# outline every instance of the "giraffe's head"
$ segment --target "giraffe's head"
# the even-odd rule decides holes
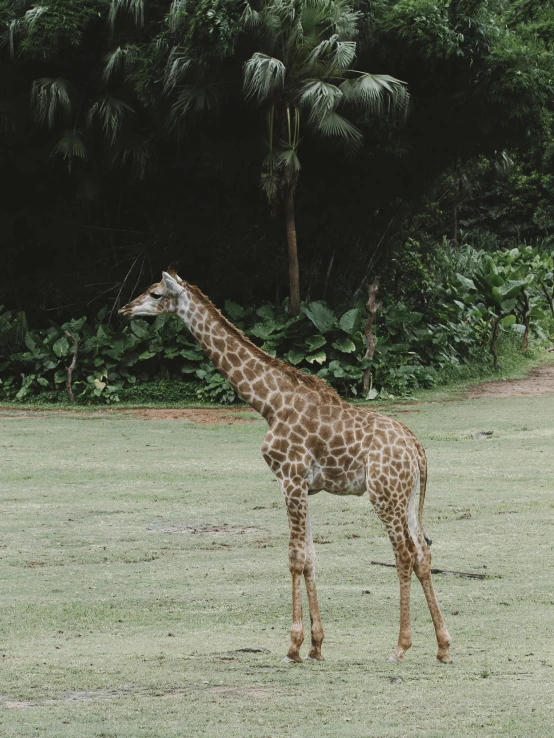
[[[162,280],[150,286],[145,292],[123,307],[119,310],[119,314],[128,319],[140,316],[156,316],[170,312],[176,312],[179,298],[183,292],[184,288],[181,280],[176,273],[172,273],[162,272]]]

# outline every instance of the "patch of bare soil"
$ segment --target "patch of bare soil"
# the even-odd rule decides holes
[[[225,524],[219,525],[210,525],[206,524],[192,525],[178,523],[156,522],[147,524],[147,530],[151,532],[166,534],[195,535],[199,534],[220,535],[242,535],[243,533],[259,530],[254,527],[233,527]]]
[[[255,416],[252,411],[243,409],[238,410],[220,409],[151,409],[146,408],[142,409],[128,410],[125,412],[136,415],[146,420],[165,420],[170,419],[183,420],[200,424],[225,424],[229,425],[254,422]]]
[[[21,408],[0,406],[0,416],[9,419],[26,417],[31,418],[60,415],[83,418],[124,415],[130,415],[146,420],[179,420],[206,425],[224,424],[229,425],[251,423],[256,419],[256,415],[252,410],[243,408],[235,409],[208,408],[204,409],[174,409],[140,408],[133,409],[125,408],[104,408],[96,410],[73,410],[69,408]]]
[[[238,687],[220,686],[206,687],[206,692],[224,697],[233,698],[233,697],[240,698],[270,699],[280,693],[275,690],[272,690],[267,688],[239,686]]]
[[[526,377],[522,379],[506,380],[494,382],[490,382],[475,386],[470,389],[467,396],[471,399],[507,398],[517,396],[534,396],[554,393],[554,365],[550,364],[535,369]]]
[[[85,702],[83,703],[112,701],[124,697],[139,694],[146,694],[164,699],[168,699],[186,695],[190,693],[191,687],[179,690],[157,691],[153,693],[149,690],[142,689],[135,687],[129,687],[116,690],[101,689],[89,691],[78,691],[67,693],[56,698],[46,698],[34,700],[25,700],[13,699],[7,696],[0,695],[0,709],[14,709],[19,710],[42,706],[47,706],[75,702]],[[201,691],[225,697],[269,699],[281,693],[276,690],[252,686],[239,686],[235,687],[223,686],[202,686]]]

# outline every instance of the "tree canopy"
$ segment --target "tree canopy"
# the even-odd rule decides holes
[[[260,183],[260,168],[270,200],[277,171],[295,179],[302,160],[302,184],[296,194],[303,299],[326,297],[346,304],[374,268],[394,273],[394,259],[410,237],[451,235],[452,208],[456,208],[456,224],[504,239],[507,220],[497,213],[510,208],[511,233],[525,231],[531,240],[551,238],[554,216],[547,206],[552,194],[553,3],[495,0],[378,0],[374,1],[242,0],[46,0],[42,6],[23,0],[1,0],[0,158],[6,186],[0,210],[4,228],[0,302],[57,317],[126,299],[137,283],[151,279],[172,261],[216,298],[283,300],[288,292],[284,225],[273,217]],[[340,13],[317,43],[289,46],[302,52],[287,58],[286,14],[301,10],[306,19],[303,29],[317,28],[317,13]],[[292,115],[277,122],[278,135],[263,137],[258,101],[270,114],[276,89],[290,92]],[[402,110],[401,90],[409,90],[410,104],[404,126],[395,126],[377,110],[393,102]],[[295,108],[320,137],[296,133]],[[329,135],[350,145],[329,146]],[[339,109],[351,102],[348,118]]]

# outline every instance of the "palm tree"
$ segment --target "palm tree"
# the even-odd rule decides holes
[[[260,49],[244,64],[244,92],[247,99],[255,102],[263,109],[267,127],[267,152],[262,166],[261,185],[271,205],[284,204],[289,261],[290,311],[295,316],[300,310],[299,274],[295,217],[294,195],[300,171],[298,152],[303,128],[342,145],[348,154],[354,152],[363,144],[362,131],[341,113],[350,111],[365,121],[389,115],[402,120],[406,115],[409,98],[405,83],[390,76],[363,72],[350,68],[356,56],[356,40],[360,16],[346,0],[260,0],[257,7],[246,0],[242,23],[254,32]]]

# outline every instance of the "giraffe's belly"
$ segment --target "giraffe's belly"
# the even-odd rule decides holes
[[[364,464],[354,464],[347,470],[331,466],[323,465],[316,463],[312,467],[308,483],[308,491],[310,495],[320,491],[326,491],[332,494],[343,495],[363,495],[366,490],[366,476]]]

